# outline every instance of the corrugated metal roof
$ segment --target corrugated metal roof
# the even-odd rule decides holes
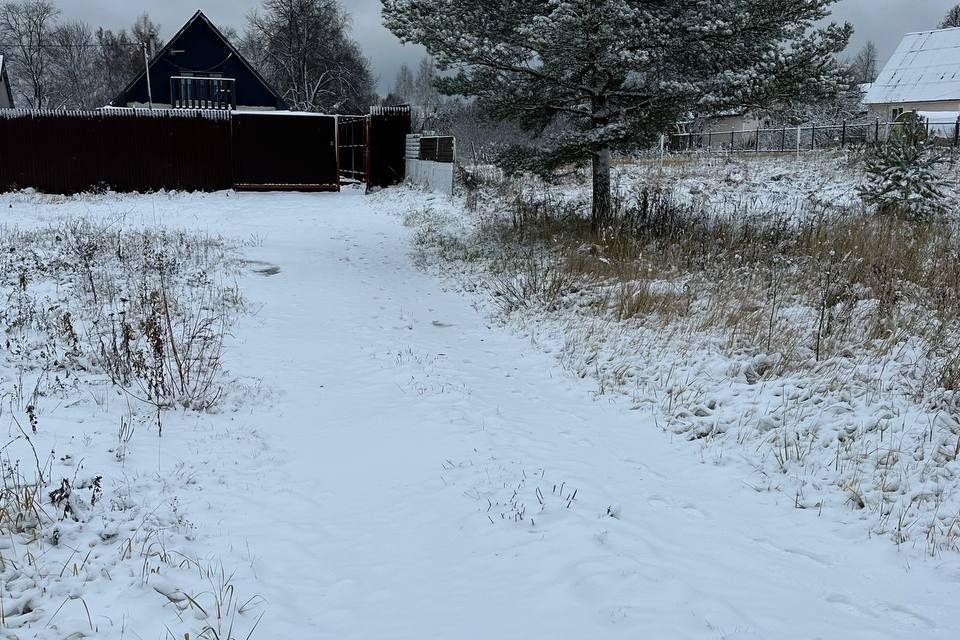
[[[865,99],[866,104],[879,104],[933,101],[960,101],[960,28],[953,28],[907,34],[870,89]]]

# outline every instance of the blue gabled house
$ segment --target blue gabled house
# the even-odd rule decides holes
[[[150,105],[161,108],[182,109],[257,110],[288,110],[285,101],[253,67],[202,12],[198,11],[164,47],[149,62],[149,84],[146,70],[142,71],[110,105],[114,107],[144,107]]]

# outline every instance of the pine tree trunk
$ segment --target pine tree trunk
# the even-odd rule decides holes
[[[611,189],[610,166],[610,151],[608,147],[593,153],[593,188],[591,228],[594,233],[599,233],[608,220],[611,214]]]

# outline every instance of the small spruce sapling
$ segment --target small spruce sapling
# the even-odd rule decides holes
[[[866,179],[860,190],[862,199],[882,214],[894,214],[898,213],[917,218],[943,213],[945,209],[944,180],[937,172],[937,166],[942,160],[930,147],[925,121],[914,114],[907,114],[885,143],[881,145],[866,159],[865,169]]]

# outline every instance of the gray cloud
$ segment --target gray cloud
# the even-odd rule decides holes
[[[127,0],[54,0],[66,17],[82,19],[93,25],[117,28],[130,25],[141,12],[146,11],[163,27],[164,36],[169,37],[199,8],[203,9],[214,22],[241,28],[245,25],[245,16],[259,5],[258,0],[198,0],[172,0],[143,0],[142,4],[135,4]],[[850,49],[855,51],[868,40],[876,41],[883,61],[892,53],[904,32],[936,28],[942,16],[959,0],[841,0],[834,7],[834,18],[838,21],[850,21],[857,29]],[[353,20],[353,34],[370,60],[381,91],[387,91],[402,62],[413,66],[423,54],[423,49],[410,45],[403,46],[381,23],[379,0],[340,1]]]

